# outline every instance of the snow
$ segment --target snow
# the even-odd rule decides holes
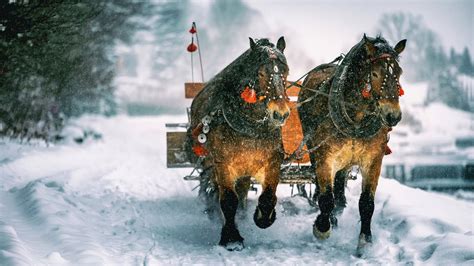
[[[166,169],[165,122],[185,121],[185,116],[127,117],[102,118],[88,116],[73,122],[76,127],[90,128],[102,134],[102,140],[88,140],[80,145],[67,139],[63,144],[47,145],[40,143],[23,144],[6,139],[0,140],[0,265],[74,265],[81,264],[106,265],[230,264],[234,265],[257,264],[269,265],[276,264],[429,264],[447,265],[460,264],[472,265],[474,261],[474,203],[443,195],[406,187],[393,180],[381,178],[376,197],[376,206],[372,224],[374,243],[361,258],[355,256],[359,230],[358,198],[360,194],[360,179],[349,182],[347,190],[348,206],[339,219],[339,227],[334,230],[330,238],[324,241],[316,240],[312,234],[312,226],[318,210],[310,207],[304,198],[291,196],[289,185],[280,185],[278,193],[277,220],[269,229],[261,230],[254,225],[252,217],[258,195],[249,191],[249,208],[238,217],[238,225],[247,247],[241,252],[229,252],[217,246],[220,230],[220,221],[210,221],[202,211],[204,207],[196,197],[195,183],[181,179],[191,169]]]

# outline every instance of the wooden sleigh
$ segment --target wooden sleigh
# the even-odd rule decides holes
[[[189,121],[185,123],[166,123],[167,131],[167,168],[196,168],[196,162],[187,157],[185,149],[186,133],[189,123]],[[296,107],[296,100],[298,96],[300,88],[297,86],[292,86],[287,89],[287,93],[290,98],[291,113],[282,130],[282,136],[284,148],[287,155],[292,154],[299,146],[303,138],[302,127]],[[280,179],[280,183],[291,184],[302,184],[311,183],[314,178],[314,174],[309,163],[309,157],[306,153],[301,159],[293,161],[290,165],[282,165],[282,169]],[[185,99],[193,99],[203,88],[205,83],[185,83]],[[191,174],[185,180],[194,180]],[[188,108],[188,121],[190,116],[189,112],[190,108]],[[288,82],[287,86],[291,86],[292,82]]]

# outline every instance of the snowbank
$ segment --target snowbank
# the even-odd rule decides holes
[[[250,192],[249,209],[237,221],[247,247],[241,252],[228,252],[216,246],[221,226],[218,221],[210,221],[202,212],[203,207],[196,197],[195,183],[181,180],[190,169],[166,169],[165,122],[185,121],[185,117],[118,117],[112,118],[84,117],[77,121],[76,125],[92,128],[103,135],[103,139],[78,145],[71,141],[60,145],[47,147],[41,144],[20,144],[12,141],[0,140],[0,264],[50,264],[57,265],[80,264],[153,265],[176,264],[322,264],[326,263],[345,264],[403,264],[408,263],[449,265],[463,263],[472,265],[474,261],[474,204],[449,197],[406,187],[392,180],[381,179],[376,198],[376,207],[372,225],[374,244],[362,258],[354,256],[360,227],[357,203],[360,192],[360,179],[350,182],[347,189],[348,207],[339,219],[339,225],[327,241],[314,240],[311,228],[317,213],[303,198],[290,196],[290,186],[281,185],[278,192],[277,219],[273,226],[264,230],[257,228],[251,219],[258,195]]]

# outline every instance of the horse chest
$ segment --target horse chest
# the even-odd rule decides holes
[[[333,162],[336,168],[342,168],[350,164],[359,164],[365,161],[369,161],[380,155],[386,142],[384,137],[383,139],[381,133],[380,135],[370,139],[361,139],[361,140],[346,138],[334,138],[331,140],[324,146],[319,149],[317,157]]]
[[[261,176],[271,167],[277,167],[281,164],[282,158],[280,151],[281,144],[281,140],[267,139],[250,139],[248,138],[225,134],[225,132],[215,132],[216,134],[211,135],[209,141],[210,151],[215,160],[223,167],[226,168],[230,175],[235,177],[242,176]]]

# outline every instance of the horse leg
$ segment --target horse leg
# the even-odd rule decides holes
[[[367,163],[362,169],[363,180],[362,183],[362,192],[359,201],[359,211],[361,219],[361,229],[359,239],[358,248],[357,248],[359,255],[367,244],[372,243],[371,222],[372,217],[374,210],[374,199],[379,177],[381,170],[382,159],[383,155],[381,155]]]
[[[313,204],[315,207],[318,200],[320,192],[318,182],[315,182],[315,187],[312,199],[311,200]],[[315,154],[313,153],[309,153],[311,165],[311,170],[316,173],[316,167],[317,163]],[[311,145],[307,147],[313,147],[312,144],[308,144]],[[317,180],[317,176],[315,176],[316,181]]]
[[[262,185],[262,192],[259,197],[258,204],[254,213],[254,221],[256,225],[260,228],[264,229],[270,227],[274,222],[276,218],[276,214],[275,207],[277,200],[276,193],[277,187],[279,180],[279,166],[277,167],[272,167],[269,172],[261,183]]]
[[[333,190],[333,182],[334,176],[333,171],[333,167],[327,164],[324,159],[320,161],[323,162],[316,167],[316,173],[319,191],[318,204],[320,212],[313,226],[313,232],[314,236],[320,239],[327,239],[330,235],[331,229],[331,225],[330,218],[335,205]]]
[[[334,211],[336,215],[340,215],[343,211],[346,206],[345,188],[346,184],[347,171],[348,170],[344,169],[337,172],[334,181],[334,193],[335,205],[335,209]]]
[[[249,188],[250,188],[251,180],[249,176],[245,176],[247,177],[242,177],[237,180],[235,184],[235,189],[239,200],[238,209],[242,210],[246,209],[247,205],[247,199]]]
[[[245,176],[247,177],[242,177],[237,180],[235,184],[235,188],[238,199],[239,204],[238,205],[238,209],[237,211],[239,219],[244,219],[248,216],[246,211],[247,207],[247,200],[249,189],[251,184],[251,180],[249,176]]]
[[[237,210],[238,204],[238,196],[234,190],[233,186],[229,186],[221,185],[219,188],[220,204],[221,208],[224,218],[224,224],[222,228],[221,234],[221,238],[218,244],[230,251],[239,251],[244,248],[243,241],[244,240],[241,236],[236,226],[235,221],[235,215]]]

